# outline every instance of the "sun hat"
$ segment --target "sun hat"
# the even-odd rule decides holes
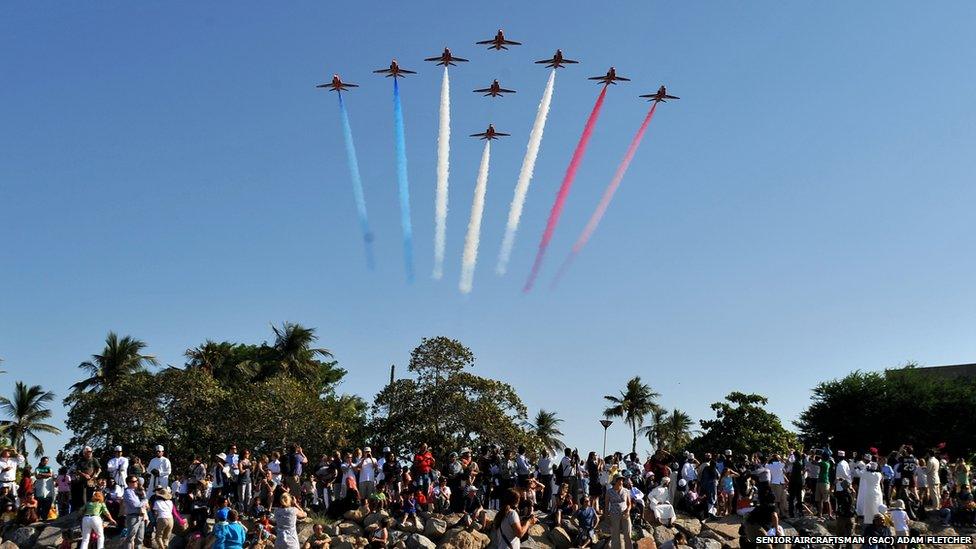
[[[169,487],[161,486],[155,490],[155,493],[164,499],[168,500],[172,499],[172,493]]]
[[[892,502],[890,509],[904,509],[905,505],[904,503],[901,499],[897,499]]]
[[[226,461],[227,456],[226,455],[226,454],[222,452],[215,455],[216,458],[222,461]]]
[[[158,445],[155,447],[155,451],[159,452],[160,451],[164,451],[164,447],[162,445]]]

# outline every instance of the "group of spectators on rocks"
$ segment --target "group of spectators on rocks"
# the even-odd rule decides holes
[[[263,546],[318,549],[328,547],[328,537],[317,525],[310,540],[298,540],[297,523],[312,513],[338,518],[351,510],[386,511],[391,518],[372,534],[370,546],[385,547],[391,528],[416,524],[425,513],[458,514],[461,526],[492,532],[499,549],[520,549],[519,541],[537,520],[557,526],[572,522],[576,546],[585,548],[596,541],[599,524],[610,533],[610,548],[632,547],[632,531],[648,520],[670,526],[680,511],[705,521],[728,515],[743,516],[742,547],[749,547],[756,535],[781,533],[780,518],[813,515],[836,521],[839,533],[909,533],[911,521],[937,516],[945,524],[972,525],[976,516],[969,465],[962,457],[950,462],[937,448],[918,455],[907,445],[883,456],[874,448],[856,454],[827,448],[783,453],[739,455],[727,450],[696,456],[689,452],[673,454],[661,449],[641,460],[637,453],[589,454],[584,459],[574,448],[556,452],[486,445],[475,449],[465,447],[436,456],[425,443],[403,456],[386,447],[374,454],[371,446],[309,458],[298,443],[260,454],[231,444],[225,451],[174,465],[160,445],[146,464],[119,446],[97,458],[89,447],[54,471],[45,456],[33,469],[11,448],[0,452],[0,509],[4,520],[27,524],[75,512],[81,515],[81,548],[103,548],[106,535],[121,535],[127,548],[145,545],[166,549],[175,529],[185,533],[191,541],[212,540],[216,549]]]

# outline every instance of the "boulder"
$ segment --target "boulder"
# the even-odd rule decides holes
[[[699,535],[702,528],[702,523],[697,519],[683,516],[679,516],[675,518],[674,526],[685,534],[690,539]]]
[[[543,537],[547,535],[547,528],[540,523],[535,523],[529,528],[528,533],[528,537]]]
[[[33,540],[37,532],[32,526],[22,526],[20,527],[15,527],[5,532],[4,539],[13,543],[20,547],[28,547],[33,545]]]
[[[344,513],[343,518],[350,521],[360,524],[362,523],[364,518],[364,512],[360,509],[354,509],[348,511]]]
[[[801,535],[828,536],[833,535],[827,527],[824,520],[818,517],[804,516],[805,517],[788,518],[782,521],[794,527]]]
[[[297,526],[298,536],[301,543],[308,539],[313,533],[313,523],[309,522],[299,523]]]
[[[920,521],[910,521],[909,525],[911,529],[919,531],[919,535],[927,535],[931,532],[928,524],[924,522]]]
[[[671,529],[664,526],[659,525],[653,527],[652,535],[657,545],[660,546],[669,541],[674,540],[674,533]]]
[[[386,511],[380,511],[369,514],[363,520],[363,526],[366,527],[372,526],[380,523],[384,519],[390,516]]]
[[[706,522],[703,526],[702,532],[711,531],[720,537],[708,536],[720,541],[738,539],[739,535],[739,529],[741,525],[738,521],[732,521],[727,518],[723,518],[718,520]]]
[[[337,524],[338,535],[349,535],[358,537],[363,535],[363,530],[357,523],[350,521],[344,521]]]
[[[526,540],[521,542],[521,549],[554,549],[553,544],[549,540],[547,536],[537,536],[533,537],[531,536]]]
[[[575,541],[563,527],[554,527],[549,533],[549,537],[556,549],[568,549],[573,546]]]
[[[409,521],[403,526],[399,527],[400,530],[409,534],[422,534],[424,531],[424,522],[418,518],[415,524],[413,521]]]
[[[348,535],[340,535],[331,539],[330,549],[361,549],[367,545],[367,541],[365,538]]]
[[[722,543],[716,540],[699,536],[690,539],[690,546],[693,549],[722,549]]]
[[[35,542],[35,547],[42,548],[55,548],[59,547],[62,541],[62,528],[51,526],[44,526],[40,531]]]
[[[445,522],[451,527],[455,525],[465,516],[461,513],[453,513],[444,517]]]
[[[1,543],[0,544],[0,549],[19,549],[19,547],[14,543],[10,541],[5,541]]]
[[[493,522],[497,514],[497,510],[486,509],[485,512],[487,520],[489,523]]]
[[[452,528],[445,533],[440,542],[437,549],[483,549],[491,543],[491,538],[484,533],[477,531],[470,531],[460,528]]]
[[[432,540],[439,540],[446,532],[448,523],[444,518],[432,517],[426,521],[424,529],[424,535]]]
[[[417,533],[412,533],[405,540],[405,542],[407,549],[436,549],[436,544],[425,536]]]
[[[174,535],[170,540],[168,545],[168,549],[186,549],[187,545],[187,539],[182,535]]]
[[[646,536],[648,537],[643,537],[637,540],[634,544],[635,549],[657,549],[657,546],[652,536]]]

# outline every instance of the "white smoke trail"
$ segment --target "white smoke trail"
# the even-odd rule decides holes
[[[551,73],[538,108],[537,113],[529,138],[510,208],[508,219],[496,270],[497,275],[501,276],[505,274],[511,256],[518,227],[540,147],[554,89],[556,71],[555,67]]]
[[[435,200],[434,270],[432,275],[434,279],[441,279],[443,274],[443,265],[446,241],[446,227],[448,204],[448,199],[450,120],[450,85],[447,65],[445,66],[442,80],[439,116],[440,120],[437,147],[437,176]]]
[[[489,170],[490,152],[490,140],[487,139],[479,167],[469,223],[465,239],[462,260],[462,269],[459,287],[460,291],[465,294],[470,293],[472,288],[480,238],[481,221],[482,221]]]

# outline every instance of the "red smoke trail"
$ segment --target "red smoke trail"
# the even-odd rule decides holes
[[[523,292],[531,291],[557,224],[561,215],[564,205],[587,147],[590,138],[602,108],[608,86],[605,84],[599,95],[593,108],[587,120],[564,177],[551,210],[529,277],[524,287]]]
[[[633,158],[654,115],[658,103],[654,102],[630,144],[611,181],[608,185],[601,199],[591,217],[572,248],[571,252],[562,265],[552,283],[554,287],[579,253],[585,246],[597,228],[624,176]]]

